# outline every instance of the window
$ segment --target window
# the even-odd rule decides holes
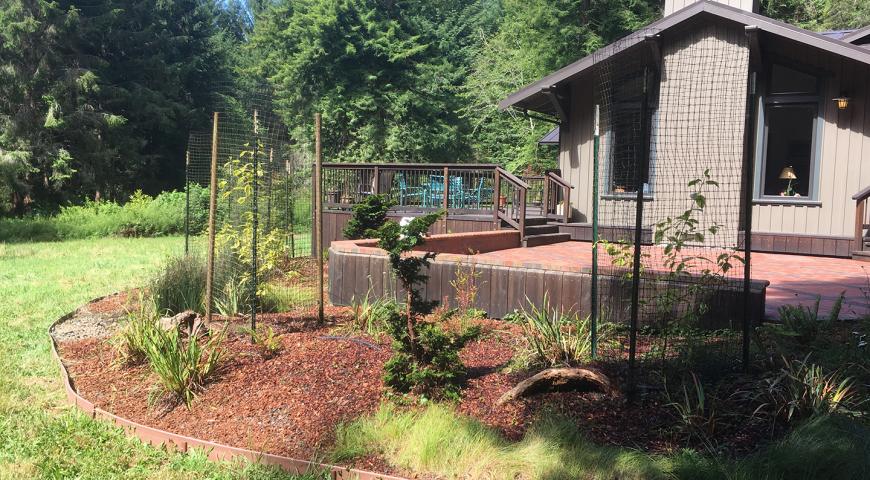
[[[650,148],[650,129],[657,105],[657,81],[654,77],[650,79],[651,90],[649,94],[646,118],[642,118],[643,88],[643,73],[634,72],[614,82],[615,86],[613,96],[615,100],[610,113],[609,128],[606,134],[610,149],[606,188],[609,194],[636,193],[639,187],[643,188],[645,194],[651,193],[649,185],[650,171],[650,155],[646,155],[646,150]],[[640,173],[640,185],[638,185],[638,173]],[[644,129],[647,133],[644,139]],[[647,162],[643,166],[640,162]],[[636,171],[641,167],[641,172]],[[643,129],[645,123],[647,128]]]
[[[791,201],[799,199],[817,200],[817,153],[820,104],[818,77],[781,65],[774,65],[771,69],[768,84],[768,94],[764,99],[760,159],[759,177],[757,181],[757,197],[774,198]]]

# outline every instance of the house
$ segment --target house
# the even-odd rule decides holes
[[[663,218],[678,215],[687,198],[689,180],[709,171],[719,186],[709,193],[704,226],[725,226],[717,244],[738,246],[751,220],[752,249],[758,251],[849,257],[870,256],[867,236],[870,181],[870,27],[853,31],[814,33],[759,15],[753,0],[706,1],[665,0],[664,18],[621,40],[552,73],[504,99],[499,107],[557,119],[560,129],[547,137],[558,138],[560,175],[572,185],[570,222],[560,228],[577,239],[588,239],[596,203],[600,225],[630,225],[639,196],[644,200],[644,228],[650,228]],[[596,111],[600,111],[600,150],[595,158]]]

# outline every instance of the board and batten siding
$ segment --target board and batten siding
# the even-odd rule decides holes
[[[661,92],[656,122],[651,135],[655,153],[651,166],[650,179],[653,199],[644,217],[644,227],[649,228],[667,216],[677,216],[692,205],[687,183],[709,168],[712,176],[722,184],[720,191],[709,194],[705,221],[723,224],[723,235],[715,240],[718,245],[736,244],[738,231],[743,134],[749,56],[746,37],[742,29],[716,24],[708,24],[683,33],[675,39],[663,41],[662,52]],[[571,193],[575,221],[590,222],[592,213],[593,129],[595,80],[593,75],[588,75],[573,84],[571,118],[561,143],[560,166],[563,177],[577,187]],[[600,199],[600,222],[610,226],[633,221],[634,200]],[[603,195],[606,172],[607,135],[602,131],[600,176]]]
[[[700,0],[665,0],[664,13],[665,17],[674,13]],[[748,11],[753,12],[757,12],[757,0],[717,0],[719,3],[742,9]]]
[[[856,205],[850,197],[870,184],[870,99],[867,92],[870,87],[870,67],[839,56],[823,53],[813,49],[780,42],[766,46],[769,59],[788,61],[814,68],[824,73],[821,100],[821,128],[819,154],[818,205],[771,204],[755,204],[753,208],[753,231],[831,237],[850,237],[854,235]],[[832,99],[846,92],[851,99],[848,110],[840,111]]]

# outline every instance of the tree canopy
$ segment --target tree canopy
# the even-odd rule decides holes
[[[304,145],[311,136],[313,112],[324,113],[324,153],[330,161],[426,162],[493,162],[515,170],[553,166],[556,152],[535,142],[552,124],[497,109],[497,102],[509,93],[658,18],[663,0],[288,0],[6,0],[0,6],[0,212],[21,212],[97,197],[122,199],[139,187],[150,193],[181,186],[187,132],[206,128],[215,90],[229,83],[240,86],[268,84],[274,89],[277,108],[293,136]],[[870,4],[864,0],[761,0],[762,13],[809,29],[856,28],[870,23]]]

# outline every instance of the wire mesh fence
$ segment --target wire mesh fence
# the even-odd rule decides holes
[[[286,128],[272,108],[272,99],[269,90],[261,89],[241,95],[223,95],[214,113],[212,133],[194,132],[190,134],[187,155],[187,207],[186,252],[201,246],[212,259],[207,311],[229,317],[245,315],[255,324],[257,315],[288,312],[310,308],[319,302],[315,280],[316,265],[312,240],[312,190],[313,165],[311,155],[288,137]],[[215,204],[213,242],[206,242],[210,194]]]
[[[597,353],[601,359],[626,359],[632,372],[639,366],[739,369],[743,342],[748,332],[747,315],[752,296],[745,279],[745,206],[744,132],[748,94],[749,55],[745,35],[711,27],[681,41],[668,42],[661,53],[652,44],[656,36],[630,37],[598,52],[595,86],[600,112],[600,147],[595,169],[597,195],[593,222],[597,239],[593,282],[596,295]]]

